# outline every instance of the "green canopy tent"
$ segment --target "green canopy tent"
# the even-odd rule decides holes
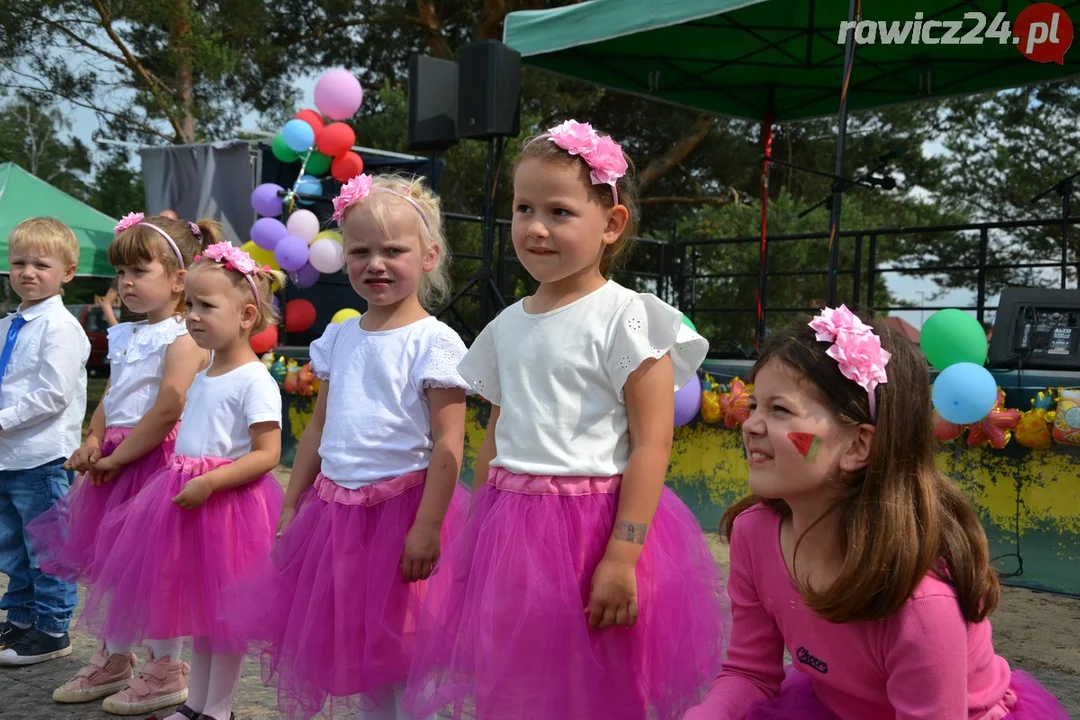
[[[766,157],[763,187],[766,183],[772,123],[840,114],[831,211],[828,303],[835,304],[839,243],[833,242],[839,227],[841,192],[851,184],[842,179],[847,112],[1060,79],[1077,73],[1076,64],[1036,63],[1019,52],[1027,46],[1027,32],[1052,36],[1017,19],[1028,0],[964,0],[930,3],[899,0],[861,5],[860,0],[594,0],[555,9],[509,13],[505,19],[504,42],[521,54],[526,64],[609,88],[712,113],[763,122]],[[1073,31],[1067,16],[1054,29],[1063,55]],[[1070,0],[1059,5],[1080,20],[1080,0]],[[868,21],[842,33],[842,22]],[[1024,37],[1011,35],[1013,24],[1024,33]],[[764,258],[765,226],[763,205],[762,250]]]
[[[111,277],[116,273],[108,262],[107,249],[113,237],[114,220],[24,170],[13,163],[2,163],[0,168],[0,273],[8,271],[8,237],[12,229],[20,222],[30,217],[41,216],[55,217],[71,227],[79,241],[80,255],[76,276]]]

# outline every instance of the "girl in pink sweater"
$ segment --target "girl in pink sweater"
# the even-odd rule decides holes
[[[987,540],[972,505],[934,465],[928,369],[919,349],[878,322],[871,329],[843,306],[771,339],[754,368],[752,412],[743,429],[752,495],[728,510],[721,525],[731,548],[729,587],[734,621],[727,658],[704,703],[688,712],[684,720],[1000,720],[1068,720],[1068,715],[1055,698],[1027,674],[1013,671],[993,650],[989,617],[999,598],[998,579],[989,565]],[[784,672],[785,645],[795,665]]]

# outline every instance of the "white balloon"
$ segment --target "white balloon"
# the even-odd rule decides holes
[[[343,254],[342,245],[328,238],[321,238],[310,244],[308,262],[321,273],[328,273],[340,271],[343,265]]]
[[[300,238],[310,244],[319,232],[319,222],[317,216],[309,210],[301,209],[292,213],[287,220],[286,224],[289,234]]]

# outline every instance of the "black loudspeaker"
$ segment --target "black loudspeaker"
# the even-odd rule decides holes
[[[413,53],[408,64],[408,149],[413,150],[444,150],[457,143],[458,93],[458,65],[454,62]]]
[[[1012,287],[1003,289],[996,316],[989,351],[989,364],[993,366],[1006,366],[1050,370],[1080,370],[1080,291]]]
[[[521,88],[521,55],[497,40],[485,40],[461,46],[458,52],[458,136],[464,138],[513,137],[519,135]]]

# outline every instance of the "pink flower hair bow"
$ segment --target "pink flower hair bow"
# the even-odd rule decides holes
[[[260,271],[268,272],[270,268],[266,267],[261,269],[254,259],[245,251],[226,242],[220,242],[207,247],[201,255],[197,255],[194,259],[198,261],[204,258],[223,264],[226,269],[238,272],[245,277],[254,293],[257,305],[261,306],[261,297],[254,278]]]
[[[864,323],[843,304],[838,309],[826,308],[808,324],[816,333],[816,340],[833,343],[825,353],[836,360],[843,375],[865,389],[868,395],[871,418],[876,420],[876,386],[887,382],[886,366],[892,355],[881,346],[880,337],[875,334],[870,326]]]
[[[145,215],[140,212],[133,212],[124,216],[114,227],[114,236],[117,236],[128,229],[144,221]]]
[[[332,202],[334,210],[331,218],[340,225],[348,208],[366,199],[373,192],[380,192],[390,194],[405,200],[419,213],[426,227],[430,227],[428,217],[418,202],[408,195],[386,187],[372,186],[372,177],[366,174],[362,174],[353,178],[343,185],[338,195]]]
[[[590,178],[593,184],[608,184],[612,190],[614,203],[618,204],[616,182],[627,173],[628,165],[620,145],[614,142],[610,136],[600,136],[589,123],[580,123],[571,119],[547,130],[546,135],[554,144],[572,155],[576,155],[582,158],[590,168]]]

